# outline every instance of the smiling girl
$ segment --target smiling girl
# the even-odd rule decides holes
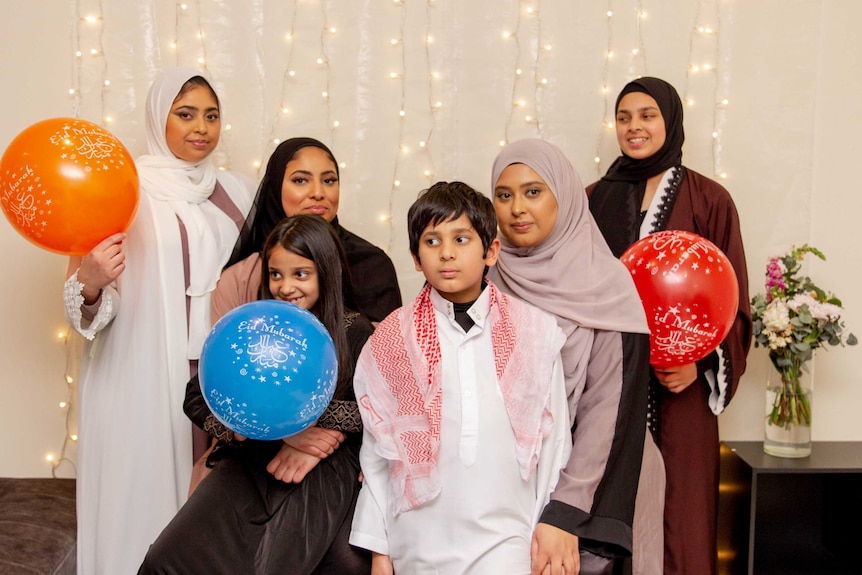
[[[717,415],[723,411],[732,398],[745,368],[751,333],[746,265],[738,215],[730,194],[718,183],[682,165],[683,109],[679,96],[671,84],[657,78],[643,77],[626,85],[617,98],[616,133],[622,155],[613,163],[604,177],[587,189],[591,212],[612,251],[618,258],[631,244],[651,233],[667,230],[686,230],[712,241],[730,259],[739,282],[739,309],[730,333],[714,352],[696,363],[663,370],[652,370],[650,384],[649,427],[665,461],[666,489],[664,512],[664,574],[715,574],[717,555],[716,546],[719,446]]]
[[[358,574],[370,571],[370,555],[347,544],[347,537],[360,484],[358,453],[361,436],[361,422],[351,383],[355,359],[374,328],[367,318],[353,310],[352,296],[346,280],[346,262],[334,229],[322,218],[311,215],[300,215],[285,219],[276,226],[262,247],[261,299],[279,299],[311,311],[325,326],[333,339],[338,357],[339,377],[333,400],[316,425],[280,441],[259,441],[236,436],[217,421],[204,402],[196,379],[188,388],[185,409],[190,418],[220,440],[209,461],[214,467],[150,549],[139,573],[289,573],[300,575],[313,573]]]

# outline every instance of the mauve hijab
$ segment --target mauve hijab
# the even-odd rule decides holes
[[[540,245],[523,248],[514,246],[501,236],[502,252],[496,265],[489,270],[489,277],[502,289],[556,316],[567,337],[579,326],[609,331],[649,333],[642,304],[630,274],[623,264],[612,254],[590,213],[583,184],[569,161],[558,147],[539,139],[524,139],[510,144],[501,151],[494,162],[491,181],[493,190],[503,170],[511,164],[525,164],[535,171],[550,188],[558,203],[557,219],[549,236]]]

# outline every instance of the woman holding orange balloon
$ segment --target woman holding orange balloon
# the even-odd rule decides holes
[[[200,350],[210,327],[210,295],[233,247],[253,198],[253,183],[246,178],[217,169],[208,158],[220,140],[220,109],[216,93],[198,71],[188,67],[165,70],[153,83],[146,102],[148,154],[137,159],[141,194],[137,213],[128,231],[108,236],[83,257],[72,256],[64,292],[67,317],[73,327],[90,341],[81,370],[80,435],[78,446],[78,573],[135,573],[148,548],[186,499],[193,459],[191,427],[182,410],[186,383],[196,371]]]
[[[674,87],[661,79],[644,77],[626,84],[616,101],[616,133],[622,155],[613,163],[604,177],[587,189],[594,218],[614,254],[618,257],[642,237],[666,230],[685,230],[707,239],[724,252],[733,267],[738,281],[738,311],[728,334],[715,351],[692,364],[653,367],[650,388],[649,426],[664,459],[666,474],[664,525],[664,574],[716,574],[717,550],[716,542],[719,457],[718,416],[727,406],[745,369],[751,334],[746,265],[737,211],[730,195],[721,185],[681,165],[684,136],[682,103]]]

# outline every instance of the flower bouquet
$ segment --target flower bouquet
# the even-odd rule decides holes
[[[817,249],[806,244],[782,256],[770,258],[766,268],[766,293],[755,295],[751,301],[755,347],[768,347],[770,360],[780,375],[781,381],[767,410],[767,425],[780,426],[787,429],[794,425],[811,426],[811,408],[808,397],[800,384],[800,377],[816,349],[825,345],[855,345],[858,339],[851,333],[844,337],[844,323],[841,319],[842,303],[834,294],[825,291],[814,284],[810,278],[801,274],[801,265],[805,254],[811,254],[825,261],[825,255]]]

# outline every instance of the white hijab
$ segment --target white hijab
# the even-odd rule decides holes
[[[209,315],[210,293],[214,290],[220,271],[226,262],[238,234],[236,226],[220,209],[207,201],[217,185],[218,170],[208,158],[196,163],[181,160],[171,152],[166,139],[166,125],[171,108],[181,88],[191,77],[204,75],[198,69],[178,67],[166,70],[158,76],[151,86],[146,103],[146,132],[149,154],[136,159],[142,194],[146,194],[151,208],[159,244],[163,246],[178,240],[178,217],[185,227],[188,242],[189,284],[186,294],[190,297],[188,355],[189,359],[197,359],[210,326]],[[182,260],[177,267],[175,252],[162,249],[160,255],[161,287],[166,298],[178,280],[185,284]],[[172,313],[181,311],[175,308]]]

